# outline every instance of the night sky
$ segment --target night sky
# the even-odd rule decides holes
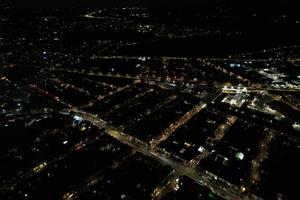
[[[225,6],[248,7],[262,7],[266,8],[277,7],[291,7],[299,6],[299,0],[0,0],[5,2],[11,6],[18,8],[57,8],[80,7],[122,7],[126,6],[128,7],[132,6],[147,7],[154,7],[186,8],[198,6]]]

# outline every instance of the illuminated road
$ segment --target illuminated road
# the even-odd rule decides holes
[[[96,98],[92,100],[85,105],[80,106],[83,107],[89,107],[93,105],[95,105],[93,104],[103,99],[108,98],[111,96],[112,96],[129,88],[131,87],[128,85],[125,86],[120,88],[119,88],[114,91],[113,91],[108,94],[104,96],[96,96]]]
[[[173,190],[177,185],[177,183],[180,177],[179,175],[174,172],[176,171],[172,171],[155,189],[152,194],[152,199],[160,199],[164,196],[166,195]]]
[[[71,84],[67,83],[64,82],[59,79],[55,78],[51,78],[48,80],[51,80],[57,83],[61,86],[65,87],[66,88],[71,88],[76,90],[82,93],[84,93],[88,95],[88,96],[91,95],[90,92],[82,88],[80,88]]]
[[[64,69],[57,69],[51,68],[50,71],[54,71],[65,72],[84,75],[96,76],[103,77],[118,78],[131,79],[134,81],[138,80],[151,82],[151,84],[156,85],[160,87],[162,83],[173,83],[173,80],[181,86],[184,81],[180,79],[169,79],[165,77],[148,77],[140,75],[136,76],[134,76],[127,74],[115,74],[109,73],[105,74],[101,72],[95,73],[97,72],[84,72],[76,70]],[[278,88],[266,87],[262,86],[260,87],[246,86],[242,86],[242,87],[247,89],[249,93],[250,92],[268,91],[281,92],[299,92],[300,90],[292,88]],[[228,89],[228,93],[235,93],[239,90],[237,88],[241,86],[236,86],[233,85],[229,87],[225,84],[213,84],[213,87],[217,88],[222,89],[227,86],[229,89]],[[212,86],[202,81],[195,81],[192,83],[198,86]],[[215,68],[222,71],[223,69],[217,66],[212,66]],[[166,88],[164,87],[164,89],[168,89]],[[230,89],[232,87],[234,89]],[[189,88],[188,86],[185,87]],[[245,81],[244,79],[243,82]]]
[[[64,101],[57,96],[45,90],[34,84],[31,84],[30,87],[43,95],[44,95],[49,98],[66,106],[69,108],[73,107],[72,106],[72,105]]]
[[[294,105],[289,102],[284,100],[281,96],[275,95],[269,93],[265,93],[268,95],[272,98],[277,101],[279,101],[287,105],[300,112],[300,108]]]
[[[211,136],[210,135],[206,141],[206,143],[209,147],[213,147],[220,142],[223,137],[224,137],[226,133],[232,125],[236,122],[237,118],[238,117],[233,116],[227,117],[227,120],[219,126]]]
[[[109,111],[104,114],[104,116],[107,116],[113,112],[117,110],[121,107],[121,105],[126,107],[126,105],[130,105],[131,102],[135,101],[139,98],[140,98],[149,94],[153,91],[152,89],[148,89],[146,90],[145,90],[141,92],[140,92],[132,98],[130,98],[126,101],[122,102],[121,103],[116,105],[109,110]]]
[[[168,104],[178,98],[177,97],[176,95],[172,95],[170,96],[166,99],[165,100],[160,102],[155,105],[149,110],[147,110],[147,112],[137,117],[132,119],[124,125],[120,127],[122,130],[122,127],[129,126],[131,126],[136,123],[136,122],[139,118],[143,118],[150,115],[155,112],[162,108],[164,106]]]
[[[260,141],[259,146],[259,153],[252,161],[251,173],[250,178],[250,184],[252,185],[256,185],[260,182],[261,178],[261,170],[263,161],[268,157],[269,151],[269,146],[274,136],[275,130],[271,129],[269,131],[264,139]]]
[[[180,127],[186,123],[188,121],[194,116],[200,112],[200,111],[206,107],[206,104],[205,104],[201,102],[198,104],[178,120],[175,122],[174,122],[167,128],[162,132],[158,138],[154,139],[150,142],[152,148],[155,147],[165,140]]]
[[[119,141],[133,148],[137,151],[145,155],[150,156],[154,158],[164,164],[172,167],[176,172],[181,175],[185,175],[193,179],[203,186],[208,187],[215,193],[220,196],[226,199],[230,200],[234,200],[239,199],[242,195],[238,187],[230,183],[225,181],[210,173],[206,171],[197,171],[193,168],[182,164],[175,161],[156,151],[152,149],[147,145],[141,141],[131,136],[125,134],[116,130],[110,125],[106,122],[102,120],[97,118],[93,115],[85,112],[80,111],[76,109],[72,109],[72,111],[85,120],[89,121],[99,128],[105,128],[107,133]],[[259,199],[258,197],[251,195],[250,197],[242,196],[243,199]]]

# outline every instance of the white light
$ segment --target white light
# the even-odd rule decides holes
[[[82,118],[76,115],[75,114],[74,119],[77,121],[82,121]]]
[[[200,146],[198,149],[199,152],[202,153],[203,153],[205,149],[203,148],[205,147]]]
[[[237,158],[235,159],[242,160],[244,159],[244,154],[240,152],[239,152],[237,153],[236,153],[235,157]]]

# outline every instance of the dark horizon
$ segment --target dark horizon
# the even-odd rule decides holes
[[[256,0],[250,0],[241,2],[236,0],[212,0],[214,1],[206,0],[201,1],[193,0],[180,1],[178,0],[139,0],[141,1],[133,0],[93,0],[86,1],[82,0],[46,0],[42,1],[38,0],[30,0],[26,1],[14,0],[10,1],[8,0],[4,0],[1,4],[15,8],[75,8],[101,8],[124,7],[136,7],[159,8],[176,8],[185,9],[201,7],[214,7],[231,8],[229,7],[238,8],[245,8],[252,9],[250,8],[279,9],[299,9],[299,2],[296,0],[277,0],[273,1],[269,0],[262,1]]]

